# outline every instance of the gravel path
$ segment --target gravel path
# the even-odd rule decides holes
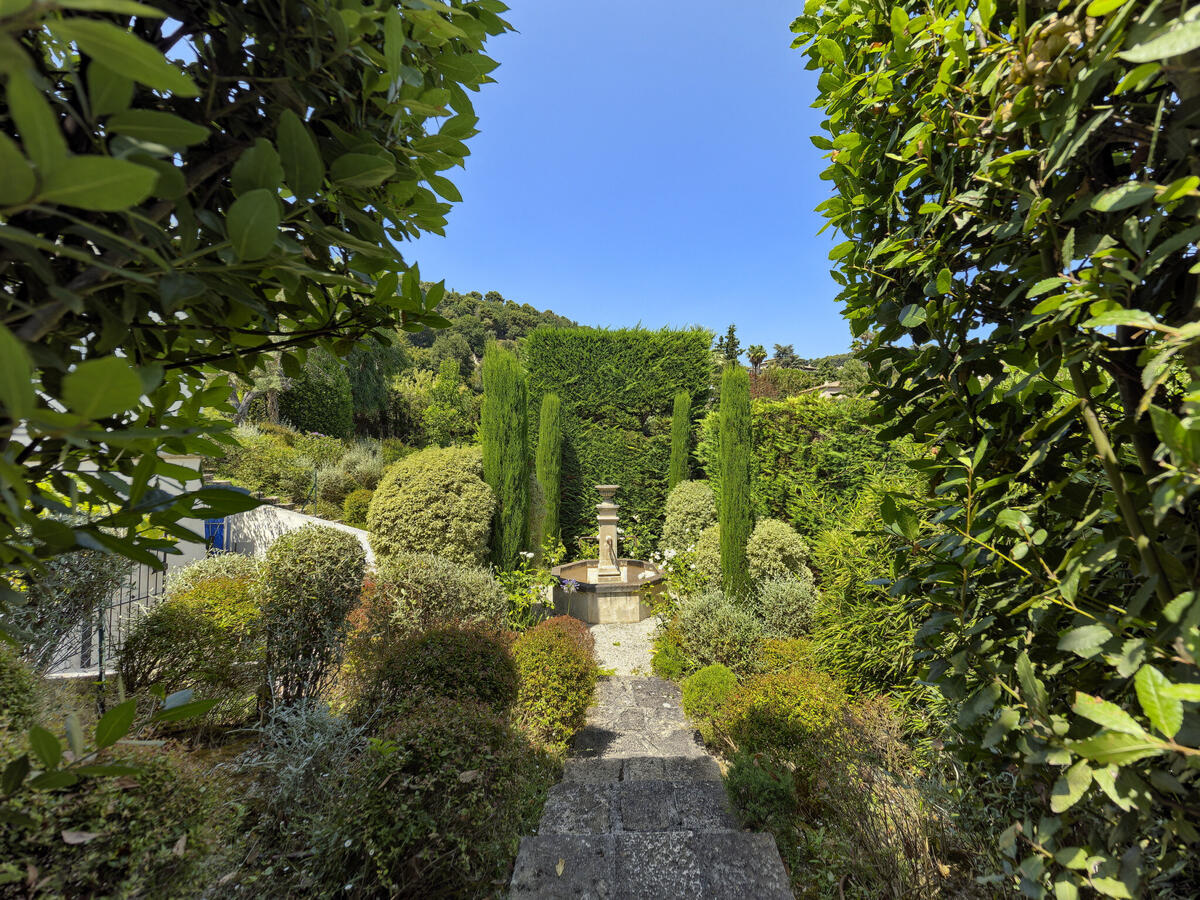
[[[592,625],[589,629],[595,638],[595,650],[601,667],[606,673],[618,676],[643,675],[652,675],[651,659],[653,638],[658,628],[658,617],[652,616],[638,623],[627,623]]]

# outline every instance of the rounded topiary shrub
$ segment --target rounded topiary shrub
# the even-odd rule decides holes
[[[18,731],[28,728],[33,722],[35,708],[36,684],[33,672],[7,641],[0,640],[0,731],[7,729]]]
[[[739,674],[754,671],[764,635],[760,621],[752,612],[735,603],[720,591],[714,589],[686,599],[678,607],[677,624],[684,654],[702,665],[723,664]]]
[[[716,499],[711,484],[705,481],[682,481],[673,488],[667,497],[661,541],[662,547],[682,551],[694,545],[703,532],[717,523]]]
[[[136,767],[136,775],[120,778],[109,776],[82,779],[69,790],[21,790],[4,800],[9,813],[29,818],[31,824],[0,823],[0,870],[18,871],[20,880],[0,890],[4,896],[28,896],[26,889],[8,893],[31,871],[37,873],[37,897],[166,897],[199,896],[203,891],[203,860],[223,842],[216,826],[228,816],[215,814],[220,793],[196,771],[183,754],[157,749],[123,747],[106,749],[94,760],[97,765],[126,765]],[[26,748],[13,744],[0,747],[0,770]]]
[[[814,623],[819,596],[811,571],[805,566],[801,566],[799,572],[793,576],[771,577],[758,583],[756,598],[756,606],[766,633],[773,637],[795,638],[809,633]]]
[[[424,629],[440,624],[455,622],[500,628],[505,625],[508,601],[505,591],[489,570],[480,566],[465,564],[430,554],[417,553],[385,557],[376,569],[379,589],[393,604],[393,614],[399,624],[412,629]]]
[[[166,578],[165,589],[165,598],[170,599],[181,594],[190,593],[204,582],[213,579],[239,579],[256,580],[259,574],[260,560],[255,558],[235,553],[220,552],[210,555],[179,568],[171,570]]]
[[[714,524],[701,532],[695,543],[695,558],[694,562],[698,573],[706,582],[715,586],[719,586],[721,582],[720,541],[721,530],[719,524]]]
[[[709,742],[713,741],[712,720],[717,717],[727,698],[737,686],[737,676],[725,666],[717,664],[705,667],[682,681],[682,697],[684,712],[697,724],[704,739]]]
[[[348,616],[360,596],[366,567],[364,549],[353,535],[332,527],[311,525],[281,536],[268,548],[263,565],[263,629],[266,647],[266,671],[268,684],[275,697],[284,702],[320,695],[340,663]]]
[[[747,542],[746,553],[751,578],[756,582],[769,578],[796,575],[804,568],[809,552],[807,544],[792,526],[780,520],[767,518],[757,523]]]
[[[598,674],[594,656],[582,647],[577,634],[559,622],[548,620],[521,635],[514,644],[513,653],[519,670],[520,682],[517,706],[518,721],[535,739],[551,744],[563,745],[583,723]]]
[[[291,380],[289,387],[280,394],[279,403],[280,417],[298,430],[347,439],[353,432],[353,403],[350,383],[341,360],[324,350],[317,349],[309,352],[302,374]]]
[[[189,590],[179,590],[178,582],[168,597],[133,621],[118,657],[118,671],[127,690],[138,693],[158,683],[168,693],[190,688],[203,698],[219,701],[206,719],[228,722],[241,721],[254,712],[256,691],[261,681],[261,667],[264,652],[257,582],[251,578],[215,576],[194,580]]]
[[[479,450],[472,448],[429,448],[402,459],[387,470],[370,503],[367,519],[372,548],[379,562],[403,553],[433,553],[458,562],[479,564],[485,559],[495,503],[495,496],[482,478],[482,462]]]
[[[536,826],[546,789],[556,780],[554,764],[510,725],[506,717],[481,704],[426,697],[399,710],[378,732],[378,739],[352,765],[314,853],[312,894],[321,896],[388,897],[492,897],[508,879],[518,839]]]
[[[380,710],[393,708],[407,698],[423,695],[441,697],[453,702],[478,701],[499,712],[511,706],[516,699],[518,687],[517,669],[510,652],[511,637],[489,630],[451,625],[432,629],[398,641],[375,643],[368,654],[359,636],[349,645],[354,658],[348,660],[347,670],[354,674],[346,680],[356,720],[366,718]]]
[[[361,527],[366,524],[367,513],[374,491],[367,489],[361,488],[351,492],[346,498],[342,506],[343,518],[346,524]]]
[[[721,730],[741,749],[752,751],[786,751],[790,758],[816,759],[821,742],[836,737],[844,717],[848,701],[843,689],[829,676],[812,669],[798,667],[779,672],[755,676],[742,683],[729,695],[715,719]]]
[[[651,661],[652,669],[657,676],[672,681],[677,681],[696,667],[694,661],[687,656],[682,647],[682,639],[677,626],[671,625],[659,632],[654,639]]]

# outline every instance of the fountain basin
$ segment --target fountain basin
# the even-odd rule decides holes
[[[664,590],[662,572],[652,563],[640,560],[621,558],[618,562],[620,573],[619,579],[600,580],[598,576],[600,561],[596,559],[575,561],[552,568],[550,573],[560,578],[560,584],[547,588],[548,600],[556,615],[570,615],[590,624],[603,624],[639,622],[653,614],[652,606],[646,601]]]

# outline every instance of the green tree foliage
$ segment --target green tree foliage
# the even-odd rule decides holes
[[[790,344],[785,345],[776,343],[773,346],[774,353],[770,361],[772,366],[782,368],[798,368],[801,363],[795,352],[794,345]]]
[[[542,542],[558,539],[560,534],[561,487],[562,479],[562,404],[557,394],[549,393],[542,397],[539,426],[537,435],[536,476],[542,490],[544,505]]]
[[[1195,320],[1200,163],[1194,114],[1200,25],[1184,4],[1096,0],[1083,9],[943,1],[917,6],[840,0],[811,6],[794,27],[819,79],[829,135],[814,140],[832,153],[826,176],[838,190],[821,208],[847,239],[831,251],[854,334],[877,330],[867,351],[891,423],[883,437],[938,438],[938,454],[924,466],[936,488],[922,510],[893,497],[883,500],[883,519],[908,549],[895,589],[930,604],[919,637],[932,679],[958,707],[958,747],[981,771],[1012,771],[1042,809],[1001,836],[1005,884],[1030,896],[1193,894],[1198,881],[1194,797],[1200,727],[1198,537],[1200,333]]]
[[[712,333],[702,330],[670,331],[540,328],[527,337],[521,350],[529,374],[530,404],[536,406],[547,392],[559,394],[563,407],[563,457],[561,531],[565,543],[594,530],[596,484],[613,483],[622,486],[618,499],[627,523],[634,515],[642,525],[655,531],[662,520],[669,464],[671,411],[675,394],[686,391],[698,407],[708,395]]]
[[[281,419],[299,431],[314,432],[340,438],[349,438],[353,432],[354,410],[350,380],[341,361],[322,348],[308,352],[302,372],[290,382],[279,398]]]
[[[485,350],[483,365],[484,394],[480,418],[480,440],[483,452],[484,478],[496,496],[496,511],[493,531],[492,556],[497,566],[504,569],[516,569],[522,552],[528,543],[529,508],[528,407],[525,373],[516,354],[494,343]]]
[[[393,376],[412,365],[405,347],[395,334],[388,334],[375,341],[357,346],[345,357],[345,367],[350,383],[356,429],[360,433],[382,438],[387,434],[389,387]]]
[[[429,391],[428,402],[422,412],[425,437],[431,443],[440,446],[449,446],[467,441],[473,436],[478,425],[480,408],[475,396],[461,380],[460,368],[454,359],[448,358],[441,361],[437,377]]]
[[[751,427],[749,378],[744,368],[730,363],[723,372],[719,419],[721,488],[719,496],[718,518],[721,529],[720,538],[722,585],[727,594],[738,596],[745,594],[750,584],[745,546],[751,534],[752,516],[751,483]]]
[[[427,329],[406,335],[409,343],[416,347],[431,349],[441,335],[448,334],[463,337],[474,359],[481,360],[489,340],[514,342],[520,340],[538,328],[548,326],[565,328],[576,327],[577,323],[549,310],[544,311],[506,299],[495,290],[483,295],[475,291],[463,294],[448,290],[435,311],[450,323],[446,330]]]
[[[751,345],[747,351],[747,357],[751,365],[752,374],[756,376],[760,373],[760,369],[767,356],[765,348],[761,345]]]
[[[248,378],[275,351],[288,378],[301,374],[292,350],[320,343],[342,355],[365,337],[395,327],[445,324],[433,311],[445,292],[438,284],[427,290],[396,248],[399,241],[442,230],[457,188],[439,173],[463,162],[477,121],[469,98],[497,65],[481,52],[488,37],[507,30],[495,0],[458,0],[436,5],[335,7],[321,0],[227,4],[207,1],[172,6],[170,19],[152,6],[100,0],[69,5],[6,3],[0,21],[0,123],[0,313],[0,568],[24,570],[81,544],[102,546],[149,564],[178,537],[191,537],[179,520],[223,514],[256,502],[238,493],[204,488],[175,498],[153,487],[155,480],[182,474],[158,452],[212,454],[220,421],[206,411],[226,402],[228,383],[204,383],[202,366]],[[68,495],[103,512],[80,526],[67,526],[41,516]],[[182,66],[163,57],[165,52],[191,60]]]
[[[727,363],[736,363],[742,353],[740,339],[736,336],[736,324],[730,324],[725,335],[717,338],[714,348],[718,355]]]
[[[881,440],[873,420],[877,414],[872,402],[855,398],[831,399],[810,394],[781,401],[755,400],[751,405],[753,509],[756,518],[770,517],[787,521],[810,539],[823,529],[837,526],[858,494],[876,472],[902,470],[905,460],[916,453],[912,443],[901,436]],[[703,421],[696,455],[719,492],[721,480],[719,448],[719,415],[713,412]]]
[[[680,391],[674,396],[671,429],[671,452],[667,483],[668,493],[681,482],[689,478],[690,472],[691,434],[692,421],[691,412],[691,395],[685,391]]]

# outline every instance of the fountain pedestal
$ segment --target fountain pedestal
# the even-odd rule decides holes
[[[602,501],[597,507],[598,517],[599,559],[580,560],[555,567],[550,572],[560,580],[559,585],[547,589],[546,603],[559,615],[571,615],[591,624],[628,623],[641,621],[654,613],[648,600],[663,590],[663,575],[653,563],[619,557],[618,506],[613,501],[618,485],[597,485]]]

